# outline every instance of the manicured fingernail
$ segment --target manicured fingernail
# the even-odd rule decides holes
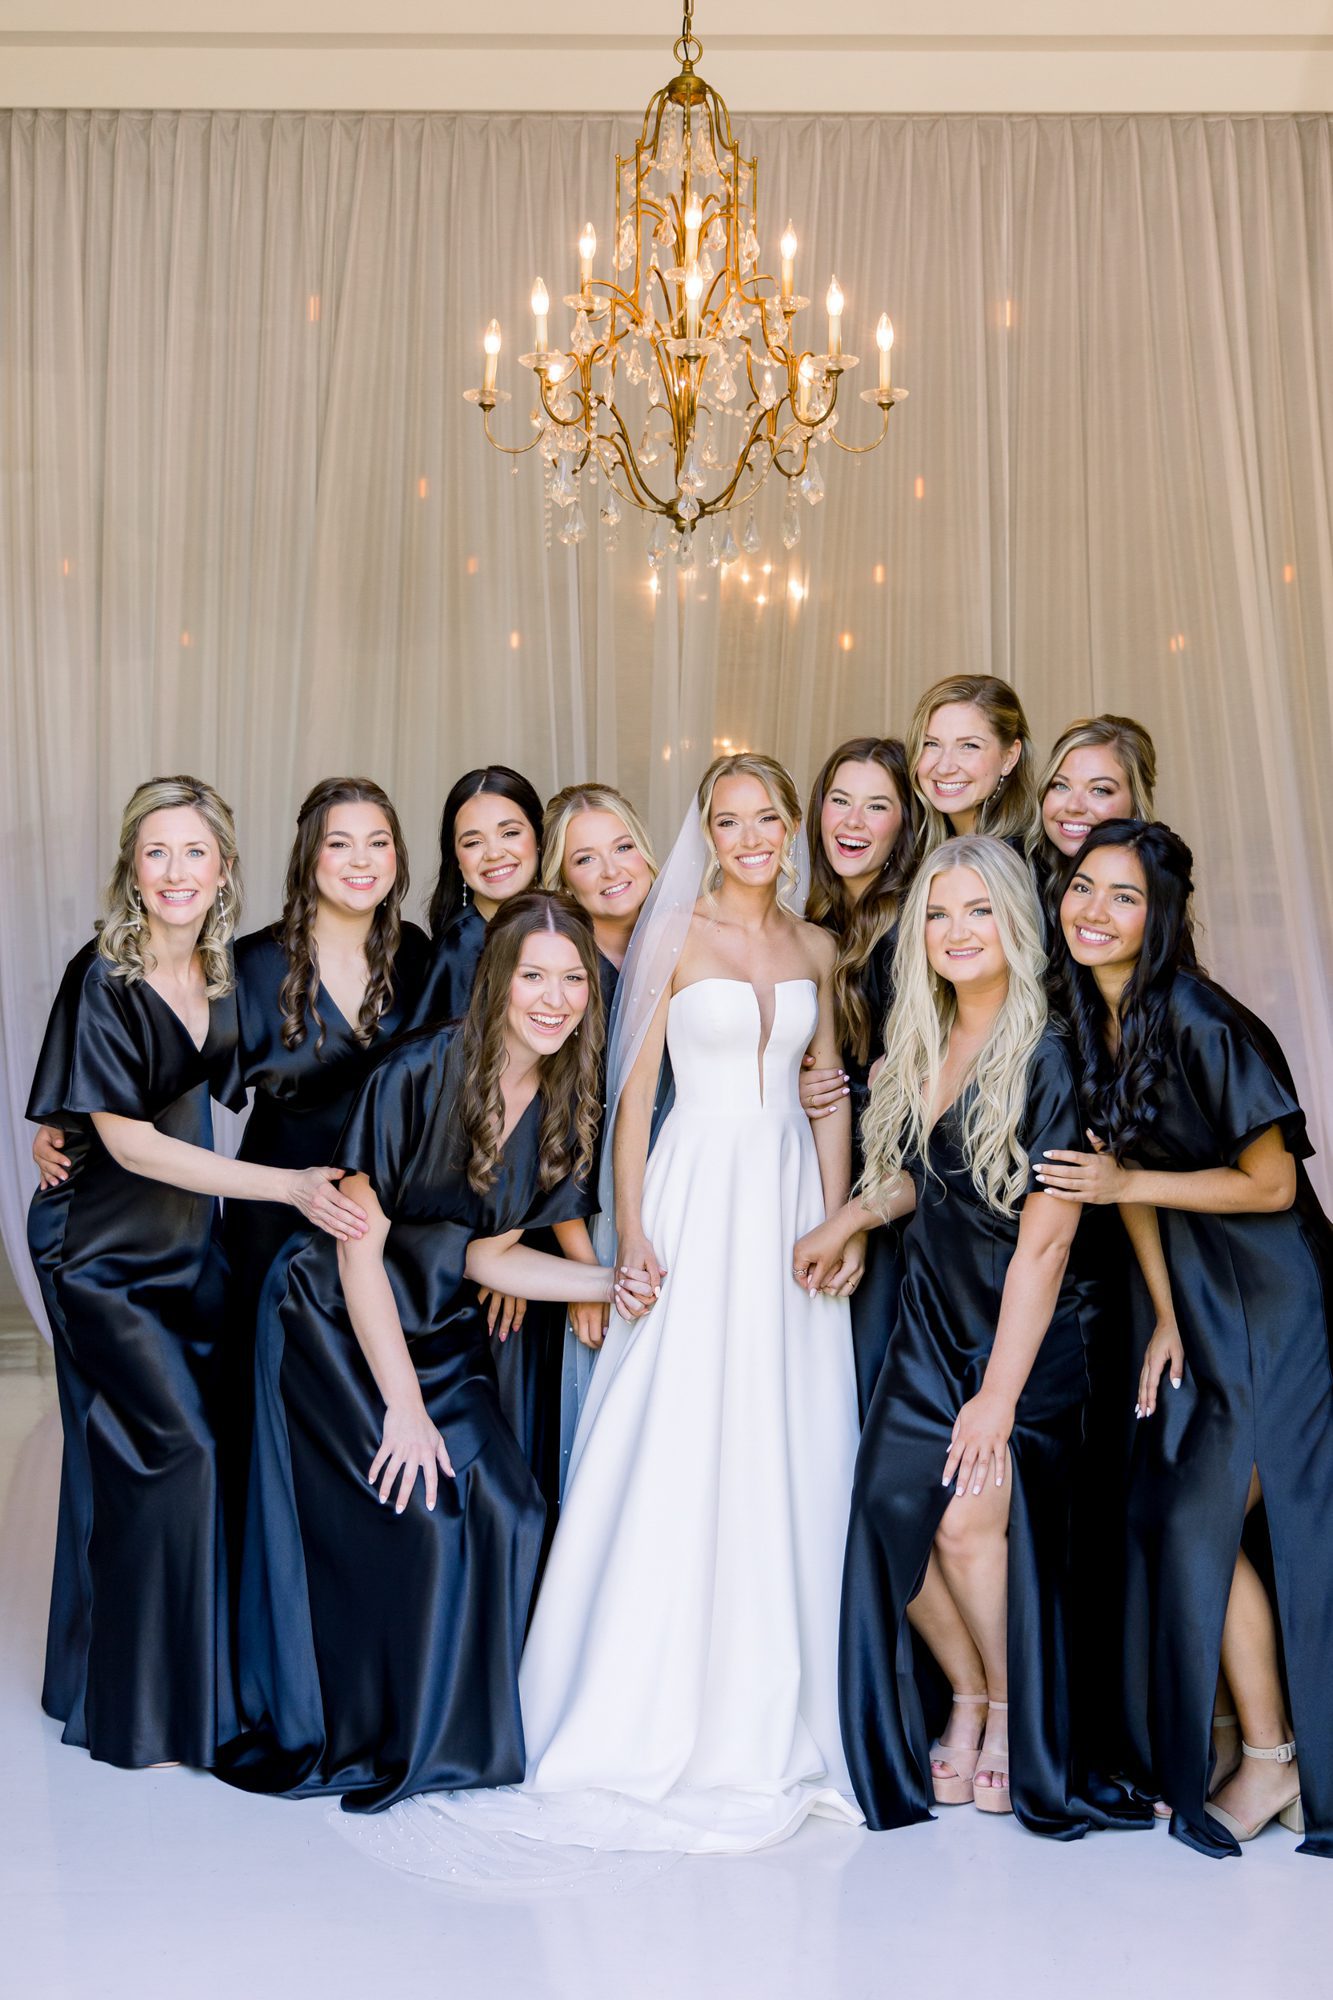
[[[1182,1378],[1172,1376],[1171,1383],[1172,1387],[1178,1389],[1182,1384]]]

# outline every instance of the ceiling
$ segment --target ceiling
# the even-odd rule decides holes
[[[548,0],[490,0],[476,8],[438,0],[105,0],[0,0],[0,94],[9,105],[625,111],[639,105],[670,70],[669,46],[682,18],[679,0],[585,0],[558,8]],[[963,0],[843,0],[825,16],[806,0],[697,0],[696,27],[705,44],[704,72],[740,110],[905,111],[1333,110],[1333,0]]]

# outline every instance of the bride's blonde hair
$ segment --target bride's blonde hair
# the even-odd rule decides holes
[[[778,895],[779,902],[791,913],[803,918],[804,910],[800,905],[800,877],[796,862],[797,841],[801,822],[801,800],[793,779],[781,762],[764,753],[745,751],[719,756],[708,768],[699,785],[697,796],[700,824],[708,858],[703,887],[704,895],[713,897],[720,886],[723,872],[709,822],[715,788],[724,777],[749,776],[759,780],[784,827],[784,839],[778,860],[782,882]]]
[[[860,1189],[873,1204],[898,1177],[913,1153],[925,1160],[930,1116],[956,1013],[955,988],[932,969],[926,952],[925,927],[934,879],[954,869],[971,869],[983,882],[1009,970],[1008,990],[986,1041],[959,1090],[976,1085],[962,1112],[962,1147],[977,1191],[993,1211],[1012,1217],[1027,1187],[1029,1160],[1017,1137],[1025,1108],[1027,1067],[1048,1020],[1039,904],[1028,869],[1007,845],[991,836],[973,835],[948,839],[927,856],[905,901],[894,965],[895,999],[887,1024],[885,1060],[873,1086],[863,1126],[866,1165]]]

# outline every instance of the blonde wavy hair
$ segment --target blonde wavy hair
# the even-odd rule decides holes
[[[155,812],[185,807],[197,812],[217,842],[226,873],[217,898],[213,901],[197,942],[210,1000],[230,992],[234,977],[229,947],[239,919],[243,895],[233,812],[213,787],[187,774],[149,780],[137,788],[124,809],[117,858],[104,895],[106,915],[97,923],[98,951],[116,976],[131,984],[141,982],[154,965],[149,945],[149,925],[137,882],[137,849],[143,823]]]
[[[540,877],[541,887],[548,892],[568,891],[569,885],[564,873],[565,847],[569,823],[576,814],[587,811],[605,812],[619,818],[656,878],[658,866],[646,827],[632,803],[614,787],[598,781],[564,787],[547,803],[543,817],[541,837],[542,864]]]
[[[978,809],[977,832],[1002,839],[1018,838],[1030,853],[1041,837],[1041,821],[1029,725],[1019,697],[1008,683],[992,675],[955,675],[936,683],[922,695],[913,714],[906,742],[908,767],[914,792],[922,805],[925,822],[923,849],[926,853],[952,836],[948,820],[928,798],[916,779],[925,737],[933,712],[946,705],[964,704],[976,707],[1007,752],[1017,741],[1021,750],[1015,765]]]
[[[1066,755],[1081,747],[1103,747],[1110,751],[1123,770],[1130,795],[1132,817],[1149,823],[1155,818],[1154,795],[1157,776],[1156,749],[1149,731],[1134,718],[1104,714],[1075,721],[1058,736],[1037,782],[1037,796],[1042,805]]]
[[[962,1146],[976,1191],[994,1212],[1012,1217],[1026,1191],[1029,1161],[1017,1135],[1025,1111],[1027,1067],[1048,1021],[1039,903],[1028,868],[1007,845],[991,836],[975,835],[950,838],[927,856],[907,896],[895,959],[895,999],[887,1022],[885,1062],[873,1086],[863,1125],[866,1164],[861,1189],[872,1203],[896,1180],[913,1154],[928,1162],[929,1121],[956,1014],[955,989],[931,968],[924,937],[934,879],[957,868],[974,870],[984,884],[1009,970],[1008,990],[991,1031],[959,1091],[975,1086],[962,1112]]]
[[[804,918],[800,881],[795,858],[801,822],[801,800],[792,776],[778,760],[764,753],[745,751],[722,755],[708,767],[699,785],[697,799],[702,833],[708,856],[702,893],[711,900],[721,885],[723,872],[709,824],[713,796],[718,782],[732,776],[749,776],[759,780],[784,826],[785,836],[778,863],[783,881],[777,900],[792,914]]]

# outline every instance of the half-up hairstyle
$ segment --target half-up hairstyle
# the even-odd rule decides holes
[[[581,1184],[591,1171],[601,1113],[601,1061],[605,1029],[595,941],[590,919],[570,900],[540,891],[524,891],[500,905],[490,920],[468,1009],[461,1031],[463,1077],[460,1116],[468,1182],[477,1193],[487,1192],[495,1181],[502,1150],[505,1114],[501,1080],[507,1059],[505,1028],[513,981],[526,941],[536,933],[558,934],[573,942],[588,978],[588,1006],[576,1030],[541,1064],[539,1090],[542,1106],[539,1142],[539,1186],[544,1192],[572,1174]]]
[[[929,965],[925,933],[934,879],[951,869],[971,869],[984,884],[1009,970],[1008,990],[986,1042],[964,1080],[957,1101],[962,1112],[961,1143],[975,1189],[992,1210],[1009,1217],[1017,1211],[1027,1187],[1029,1160],[1017,1136],[1025,1113],[1028,1066],[1048,1021],[1039,905],[1028,867],[1006,844],[984,834],[951,838],[927,855],[904,904],[894,965],[895,997],[888,1021],[885,1062],[872,1088],[863,1128],[866,1162],[862,1188],[872,1203],[897,1180],[912,1154],[928,1161],[929,1121],[956,1014],[956,990]]]
[[[618,789],[599,781],[565,787],[548,801],[543,818],[540,847],[541,855],[541,886],[550,893],[569,888],[564,872],[566,839],[569,823],[576,814],[589,811],[604,812],[619,818],[655,878],[658,868],[649,834],[636,808]]]
[[[951,836],[949,821],[928,799],[916,779],[924,742],[934,712],[945,705],[968,704],[979,708],[1006,752],[1017,742],[1022,746],[1016,764],[978,809],[976,832],[1002,839],[1017,839],[1031,853],[1040,837],[1041,825],[1029,726],[1019,698],[1009,683],[990,675],[955,675],[934,684],[919,700],[909,728],[906,748],[912,784],[925,814],[924,847],[926,852]]]
[[[374,910],[365,946],[368,981],[353,1034],[364,1047],[372,1043],[382,1016],[392,1005],[394,996],[393,970],[401,935],[401,905],[409,885],[408,857],[395,807],[380,786],[365,778],[331,778],[320,781],[307,795],[298,813],[296,835],[287,866],[282,915],[275,929],[288,963],[278,996],[283,1018],[281,1037],[284,1047],[295,1050],[306,1039],[307,1013],[317,1026],[316,1053],[322,1051],[326,1028],[318,1009],[319,967],[314,928],[319,898],[315,872],[333,808],[341,804],[367,803],[381,811],[393,841],[397,864],[395,881]]]
[[[1148,730],[1134,718],[1106,714],[1073,722],[1056,740],[1037,782],[1037,796],[1042,805],[1065,757],[1074,750],[1086,747],[1107,748],[1124,773],[1135,820],[1153,820],[1157,765],[1155,746]]]
[[[796,848],[801,822],[801,803],[793,778],[779,761],[764,753],[745,751],[720,756],[708,767],[698,787],[697,800],[702,832],[708,856],[702,892],[711,899],[720,887],[723,873],[709,823],[713,795],[718,781],[731,776],[750,776],[756,778],[764,788],[786,831],[778,862],[784,885],[778,890],[778,900],[790,913],[803,917],[804,911],[800,907],[800,880],[796,862]]]
[[[832,985],[838,1047],[860,1064],[869,1062],[874,1038],[882,1031],[883,1021],[872,1020],[865,990],[865,974],[871,958],[896,921],[916,867],[921,811],[910,781],[904,744],[898,739],[863,737],[844,741],[826,760],[812,786],[806,820],[811,848],[811,887],[806,914],[810,921],[830,930],[838,945]],[[841,766],[848,762],[873,763],[884,771],[903,815],[900,830],[878,878],[855,901],[824,853],[821,822],[825,801]]]
[[[464,907],[466,901],[465,884],[454,846],[455,821],[462,807],[473,798],[485,793],[507,799],[530,824],[536,841],[540,867],[543,807],[535,788],[520,773],[502,764],[472,769],[457,780],[448,793],[442,809],[439,832],[440,866],[428,908],[428,927],[432,940],[438,941],[454,916]]]
[[[1169,999],[1177,974],[1198,969],[1191,913],[1193,857],[1187,844],[1161,822],[1110,819],[1093,828],[1075,856],[1067,860],[1058,881],[1060,901],[1094,849],[1117,847],[1137,855],[1146,883],[1145,928],[1140,956],[1119,998],[1119,1048],[1113,1056],[1107,1045],[1108,1011],[1091,970],[1073,960],[1060,929],[1051,980],[1054,1001],[1071,1023],[1079,1048],[1083,1100],[1089,1124],[1121,1162],[1150,1129],[1157,1114],[1156,1093],[1166,1069],[1170,1042]]]
[[[235,982],[229,947],[240,915],[242,888],[234,816],[215,788],[189,775],[150,779],[135,790],[123,812],[117,858],[104,895],[106,915],[96,925],[99,954],[127,984],[137,984],[154,968],[148,919],[137,884],[137,847],[141,829],[148,816],[161,811],[188,807],[197,812],[217,842],[226,874],[217,898],[212,903],[197,942],[210,1001],[226,994]]]

